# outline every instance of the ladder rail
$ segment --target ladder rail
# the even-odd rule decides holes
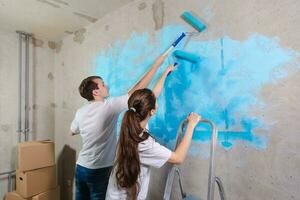
[[[220,199],[222,200],[226,200],[225,190],[224,189],[223,184],[220,178],[216,176],[215,178],[219,191]]]
[[[215,152],[217,140],[217,134],[218,134],[216,126],[210,121],[205,119],[204,119],[200,122],[206,123],[210,125],[212,130],[211,138],[210,151],[210,161],[209,168],[208,185],[207,200],[213,200],[214,198],[214,192],[216,179],[215,172]]]
[[[211,128],[211,134],[210,155],[209,168],[208,183],[207,200],[214,200],[214,196],[215,184],[217,181],[220,196],[221,200],[225,200],[225,194],[223,185],[220,179],[221,178],[216,177],[215,174],[215,151],[217,142],[217,138],[218,134],[217,128],[214,123],[213,124],[210,120],[204,119],[203,119],[199,122],[208,124]],[[172,166],[172,169],[169,174],[166,184],[164,196],[164,200],[170,200],[171,190],[174,178],[174,166]],[[176,143],[174,149],[175,150],[178,146],[180,143],[182,134],[185,126],[188,122],[187,120],[183,120],[180,125],[177,132],[176,139]],[[180,189],[182,194],[185,194],[181,185]],[[180,175],[181,174],[177,171],[178,175]],[[172,177],[169,177],[171,175],[172,173]]]

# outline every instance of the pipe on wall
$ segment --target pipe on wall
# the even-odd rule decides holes
[[[19,71],[18,88],[18,126],[17,130],[18,136],[18,141],[21,142],[22,140],[21,133],[22,135],[22,100],[21,102],[22,94],[22,45],[23,35],[17,32],[19,37]]]
[[[19,77],[18,88],[19,86],[18,95],[18,117],[17,124],[18,142],[27,141],[29,140],[29,129],[30,131],[29,124],[29,69],[29,44],[31,37],[32,39],[32,34],[27,33],[22,31],[16,31],[18,35],[19,39]],[[14,189],[13,178],[15,175],[15,170],[11,170],[4,172],[0,172],[0,176],[7,176],[8,178],[8,192],[12,191]],[[23,49],[23,39],[25,42],[25,48]],[[23,52],[24,50],[25,55],[24,59],[23,57]],[[24,141],[22,138],[23,134],[24,136]]]
[[[0,173],[0,176],[6,176],[4,175],[8,176],[8,192],[10,192],[14,190],[13,178],[15,175],[16,171],[14,170],[11,171],[3,172]]]
[[[32,39],[32,34],[27,33],[22,31],[16,31],[19,36],[19,88],[18,109],[18,126],[17,130],[18,134],[19,142],[26,141],[30,140],[29,139],[29,91],[29,70],[30,72],[29,65],[29,44],[31,37]],[[25,46],[23,49],[23,39],[25,42]],[[25,55],[23,59],[23,50]]]
[[[29,137],[29,41],[30,37],[27,33],[25,36],[25,81],[24,79],[25,86],[25,90],[24,88],[25,94],[25,112],[24,125],[24,129],[25,141],[28,141]]]

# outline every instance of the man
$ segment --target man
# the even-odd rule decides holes
[[[135,90],[147,87],[151,81],[154,75],[165,59],[167,55],[161,55],[155,62],[147,72],[138,82],[133,88],[129,90],[127,94],[117,97],[109,97],[109,92],[107,87],[101,77],[97,76],[92,76],[88,77],[82,81],[79,87],[79,91],[81,96],[90,102],[77,110],[75,117],[71,125],[71,129],[72,135],[80,134],[83,142],[83,147],[79,154],[76,167],[76,200],[88,199],[99,200],[104,200],[111,170],[113,165],[117,140],[116,135],[116,127],[119,114],[127,108],[127,102],[129,97]]]

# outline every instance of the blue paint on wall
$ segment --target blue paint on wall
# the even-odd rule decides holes
[[[192,111],[200,113],[203,117],[212,120],[219,128],[219,144],[228,150],[239,141],[245,141],[258,149],[265,149],[267,145],[267,138],[264,133],[268,130],[270,124],[266,123],[261,117],[251,114],[252,109],[263,109],[266,105],[258,96],[262,87],[267,84],[275,84],[278,80],[289,76],[285,65],[295,61],[299,53],[280,47],[278,40],[254,33],[244,41],[234,40],[227,36],[209,41],[199,41],[201,35],[190,40],[184,50],[200,56],[200,62],[193,63],[177,58],[171,55],[163,65],[160,71],[175,61],[179,63],[177,70],[170,75],[166,81],[165,90],[159,99],[159,110],[150,123],[150,129],[159,140],[169,145],[173,144],[179,123],[183,120],[188,113]],[[102,77],[109,84],[111,95],[120,95],[125,93],[151,65],[160,53],[164,52],[178,35],[186,30],[184,26],[178,25],[166,26],[151,39],[148,33],[140,34],[132,33],[131,38],[124,42],[117,42],[99,53],[95,61],[95,72]],[[208,142],[210,138],[209,126],[199,124],[193,138],[195,141]],[[182,49],[184,41],[179,44],[178,49]],[[160,76],[156,75],[155,80]]]

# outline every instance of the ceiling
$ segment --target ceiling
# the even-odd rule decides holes
[[[13,31],[19,30],[34,34],[36,38],[41,38],[51,40],[58,40],[67,34],[71,34],[75,31],[96,21],[108,13],[113,11],[127,4],[134,0],[0,0],[0,30]]]

